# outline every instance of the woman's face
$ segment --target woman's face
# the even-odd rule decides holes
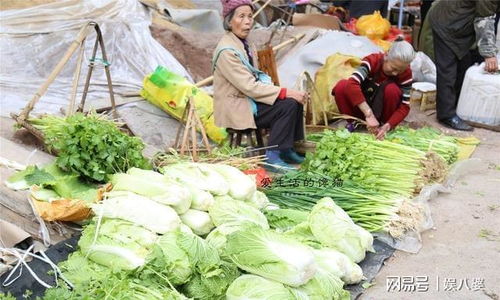
[[[237,36],[242,39],[246,39],[249,34],[251,29],[253,25],[253,12],[250,6],[245,5],[239,7],[235,9],[234,14],[230,22],[231,31]]]
[[[398,59],[392,59],[390,60],[385,57],[383,65],[383,72],[388,76],[396,76],[402,73],[408,68],[409,64],[406,63]]]

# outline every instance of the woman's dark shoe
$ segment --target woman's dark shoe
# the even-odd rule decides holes
[[[473,131],[473,127],[469,125],[457,115],[453,117],[439,120],[439,122],[448,127],[456,130],[469,131]]]
[[[296,153],[294,150],[290,149],[289,149],[281,152],[280,158],[287,163],[296,164],[300,164],[304,162],[305,158]]]
[[[280,151],[276,150],[270,150],[266,151],[266,163],[263,167],[268,171],[275,173],[285,173],[289,171],[296,170],[296,168],[295,168],[284,161],[280,158]]]

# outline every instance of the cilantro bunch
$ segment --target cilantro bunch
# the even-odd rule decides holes
[[[82,178],[92,181],[102,182],[106,181],[108,175],[120,172],[125,172],[131,167],[149,168],[149,162],[141,155],[145,145],[139,138],[130,136],[119,130],[115,122],[106,119],[102,116],[94,113],[87,115],[77,113],[71,116],[64,118],[49,115],[38,119],[30,120],[31,124],[44,133],[45,143],[50,150],[54,150],[58,155],[56,162],[61,169],[79,174]]]

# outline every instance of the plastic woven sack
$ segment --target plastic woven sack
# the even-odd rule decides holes
[[[325,63],[317,72],[315,76],[315,88],[317,92],[312,92],[312,108],[317,116],[321,116],[325,111],[330,120],[336,112],[337,115],[339,112],[331,92],[334,86],[342,79],[348,78],[361,63],[361,59],[357,57],[344,55],[336,53],[328,57]],[[319,125],[324,118],[318,118],[318,123],[313,125]]]
[[[375,11],[372,15],[366,15],[359,18],[356,24],[356,27],[358,34],[365,36],[371,39],[385,39],[388,35],[391,27],[390,22],[386,19],[382,17],[379,11]]]
[[[207,94],[196,87],[183,77],[172,72],[159,65],[154,72],[144,78],[143,87],[140,93],[142,97],[163,110],[171,116],[179,120],[182,118],[188,99],[192,96],[194,100],[196,111],[202,122],[208,137],[217,143],[224,141],[227,136],[225,129],[217,127],[214,122],[213,111],[213,99]]]

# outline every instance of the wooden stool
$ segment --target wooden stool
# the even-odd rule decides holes
[[[242,137],[245,136],[247,141],[251,147],[256,148],[260,148],[264,147],[263,137],[260,129],[254,129],[250,128],[248,129],[238,130],[230,128],[225,129],[229,135],[230,147],[241,147]],[[259,153],[263,154],[264,150],[259,150]],[[253,138],[255,133],[255,139]]]

